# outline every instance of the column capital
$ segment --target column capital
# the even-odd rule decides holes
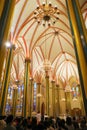
[[[8,50],[12,50],[10,49],[15,50],[16,48],[15,44],[11,43],[13,42],[8,41],[6,43],[6,47]]]
[[[33,79],[34,78],[30,77],[30,81],[33,81]]]
[[[11,43],[11,47],[10,45],[9,49],[15,50],[16,48],[15,44]]]
[[[45,78],[49,78],[49,75],[46,75]]]
[[[19,85],[20,84],[20,80],[17,79],[13,82],[15,82],[15,85]]]
[[[46,74],[45,78],[49,78],[49,76],[48,71],[45,71],[45,76]]]
[[[41,85],[41,83],[39,82],[37,82],[37,85]]]
[[[51,83],[55,83],[55,80],[52,80]]]
[[[30,63],[31,61],[31,59],[27,57],[25,59],[25,63],[28,62]]]
[[[56,84],[56,87],[59,88],[59,84]]]

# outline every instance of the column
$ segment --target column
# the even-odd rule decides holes
[[[2,70],[4,61],[6,52],[5,45],[4,45],[7,40],[9,35],[9,31],[12,20],[13,13],[15,4],[15,0],[1,0],[0,3],[0,14],[1,12],[0,16],[1,14],[0,19],[0,62],[1,60],[0,65],[0,78],[1,80]]]
[[[75,13],[76,20],[78,27],[78,28],[80,35],[81,40],[84,51],[85,59],[86,57],[86,63],[87,61],[87,34],[85,24],[83,20],[83,19],[80,8],[79,1],[72,0],[73,8],[73,9]]]
[[[5,70],[3,82],[2,87],[1,101],[1,103],[0,101],[2,115],[4,115],[5,108],[7,95],[8,91],[9,82],[10,76],[10,72],[12,63],[13,55],[14,45],[11,45],[11,48],[8,48],[8,53],[6,65]]]
[[[36,96],[37,92],[36,93],[37,89],[37,86],[35,82],[32,87],[33,89],[32,88],[33,98],[33,111],[36,111],[36,103],[37,99],[36,101],[37,94]]]
[[[77,19],[80,25],[80,28],[82,28],[81,31],[82,29],[81,33],[82,32],[85,39],[85,43],[87,47],[87,30],[86,29],[84,20],[82,14],[80,5],[78,0],[74,1],[75,0],[71,1],[73,2],[74,6],[73,5],[74,10],[77,14],[78,15],[78,19]]]
[[[81,37],[80,34],[77,23],[74,11],[73,9],[72,0],[66,0],[66,2],[68,7],[69,13],[68,11],[69,15],[70,20],[69,18],[71,27],[72,30],[71,30],[74,35],[75,38],[74,43],[75,50],[76,54],[77,62],[79,73],[80,79],[82,90],[84,102],[84,104],[86,115],[87,113],[87,82],[86,78],[87,72],[87,65],[84,53],[84,48],[83,50],[82,42],[80,38]]]
[[[14,117],[16,116],[16,112],[17,100],[17,94],[18,90],[17,86],[14,86],[13,89],[13,112],[12,113]]]
[[[28,90],[29,86],[29,82],[30,78],[29,79],[30,75],[29,72],[30,74],[30,60],[31,59],[27,58],[25,60],[25,67],[24,80],[24,91],[23,104],[23,117],[25,117],[26,118],[28,114],[28,107],[28,103],[30,99],[28,101],[28,92],[29,88]],[[30,117],[30,113],[29,114]],[[29,103],[29,105],[30,105],[30,104]],[[30,112],[30,109],[29,111]]]
[[[46,78],[45,76],[46,82],[46,113],[49,117],[49,76],[47,72],[46,73]]]
[[[37,83],[37,111],[40,112],[41,111],[40,108],[40,102],[41,95],[40,91],[41,93],[40,89],[41,83]]]
[[[59,85],[56,85],[56,89],[57,93],[56,91],[57,95],[57,105],[56,108],[57,106],[58,115],[58,117],[60,113],[60,109],[59,96]]]
[[[0,82],[0,95],[1,95],[1,91],[2,87],[1,89],[2,85],[2,82]],[[1,100],[1,96],[0,97],[0,102]]]
[[[78,83],[77,87],[78,85],[79,93],[80,93],[78,97],[79,97],[80,102],[81,106],[82,115],[85,116],[84,106],[83,101],[82,94],[81,87]]]
[[[55,110],[55,81],[50,82],[52,83],[52,103],[53,113],[53,117],[57,116],[56,115]]]
[[[66,114],[69,115],[67,114],[71,115],[71,92],[67,91],[65,91],[65,95],[66,103]]]
[[[32,114],[32,104],[33,106],[32,101],[32,93],[33,89],[32,91],[33,85],[33,78],[30,78],[30,83],[29,96],[29,115],[31,118]]]
[[[0,3],[0,18],[3,10],[3,9],[5,1],[6,0],[1,0]]]

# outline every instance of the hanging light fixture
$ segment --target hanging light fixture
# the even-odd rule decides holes
[[[45,31],[45,36],[44,45],[45,43],[44,55],[45,57],[43,62],[42,63],[42,67],[45,72],[46,72],[50,71],[52,67],[51,64],[50,60],[48,58],[47,54],[47,50],[46,46],[47,48],[46,43],[47,45],[46,40],[47,40],[46,36],[46,32]]]
[[[44,27],[47,23],[48,26],[53,25],[56,23],[59,18],[58,16],[60,13],[56,5],[54,6],[50,3],[52,2],[47,3],[47,0],[46,1],[45,3],[44,1],[42,5],[37,5],[37,6],[34,12],[34,17],[38,24],[41,24],[42,23]]]
[[[47,72],[51,70],[51,63],[50,62],[47,58],[43,61],[42,66],[46,73]]]

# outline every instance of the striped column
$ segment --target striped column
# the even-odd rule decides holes
[[[1,0],[0,3],[0,17],[1,17],[4,5],[5,1],[6,0]]]
[[[81,26],[80,27],[82,28],[84,37],[85,39],[85,43],[87,46],[87,32],[85,24],[85,20],[84,22],[83,18],[80,5],[78,0],[75,1],[73,0],[73,4],[75,4],[74,9],[76,11],[77,11],[79,19],[79,21],[77,22],[79,22]]]
[[[33,79],[31,77],[30,82],[30,84],[29,89],[30,87],[29,92],[29,115],[31,118],[32,114],[32,104],[33,106],[32,101],[32,97],[33,85]]]
[[[70,115],[71,115],[71,92],[67,91],[65,91],[65,95],[66,103],[66,113]]]
[[[5,111],[5,108],[7,96],[9,83],[10,76],[10,72],[12,63],[13,55],[14,46],[11,46],[11,48],[8,48],[8,56],[5,69],[4,77],[2,87],[1,101],[1,103],[0,101],[2,115],[4,115]]]
[[[41,83],[37,83],[37,111],[40,112],[41,111],[40,108],[40,97],[41,99],[40,91],[41,93],[40,89]]]
[[[57,105],[58,117],[60,114],[60,109],[59,96],[59,85],[56,85],[56,89],[57,93],[56,91],[57,95],[56,93],[57,97]]]
[[[45,76],[46,82],[46,113],[49,117],[49,77],[47,73],[46,74],[46,78]]]
[[[84,22],[83,19],[80,7],[79,2],[79,1],[72,0],[73,9],[74,11],[77,24],[80,35],[81,43],[83,47],[84,51],[84,55],[87,63],[87,33],[85,24],[85,20]]]
[[[14,118],[16,116],[16,112],[17,100],[17,95],[18,89],[16,85],[13,89],[13,113],[12,111]]]
[[[50,82],[52,83],[52,102],[53,114],[54,118],[56,116],[55,113],[55,81]]]
[[[84,53],[84,50],[82,44],[81,37],[78,27],[75,14],[73,7],[72,0],[66,0],[66,2],[68,9],[69,17],[71,28],[73,30],[71,30],[74,36],[74,44],[76,55],[77,62],[79,73],[81,85],[83,95],[84,103],[85,111],[87,115],[87,82],[86,78],[87,72],[87,65]]]
[[[28,115],[28,102],[29,102],[28,97],[28,89],[29,91],[28,87],[29,88],[30,74],[30,62],[31,62],[29,58],[26,58],[25,61],[25,68],[24,81],[24,92],[23,105],[23,117],[25,117],[25,119]],[[29,114],[30,117],[30,113]],[[29,111],[30,112],[30,109]]]
[[[3,65],[5,57],[6,51],[5,45],[4,45],[7,40],[8,40],[10,27],[12,20],[13,13],[15,4],[15,0],[0,0],[0,16],[1,14],[0,19],[0,62],[1,60],[0,65],[0,80],[1,78]]]

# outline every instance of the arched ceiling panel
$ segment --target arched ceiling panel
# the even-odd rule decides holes
[[[36,19],[33,17],[35,17],[34,13],[38,4],[41,9],[42,9],[42,6],[43,0],[32,0],[34,1],[28,0],[17,0],[15,6],[15,10],[14,12],[12,25],[11,32],[13,34],[13,38],[17,47],[18,50],[19,47],[19,54],[17,50],[16,49],[14,54],[18,56],[14,56],[13,64],[11,72],[11,73],[15,75],[12,77],[16,77],[14,66],[14,60],[16,65],[17,63],[17,57],[19,57],[19,69],[21,70],[17,70],[17,73],[23,71],[24,73],[24,66],[25,58],[27,57],[31,58],[32,69],[32,73],[35,74],[37,70],[39,70],[43,62],[46,58],[51,62],[51,64],[55,71],[55,75],[61,78],[61,79],[68,80],[72,75],[76,77],[77,78],[79,78],[74,49],[72,37],[70,28],[68,16],[67,11],[66,4],[65,0],[51,0],[51,1],[53,8],[56,4],[58,8],[60,13],[58,16],[59,19],[57,19],[54,25],[52,24],[49,26],[46,25],[45,28],[42,24],[43,18],[42,16],[42,20],[40,24],[38,24]],[[85,11],[83,15],[85,19],[85,22],[87,22],[87,16]],[[82,4],[82,0],[80,2],[81,6]],[[85,4],[83,10],[86,8]],[[54,15],[53,13],[51,17],[55,16]],[[49,3],[49,1],[46,2]]]

